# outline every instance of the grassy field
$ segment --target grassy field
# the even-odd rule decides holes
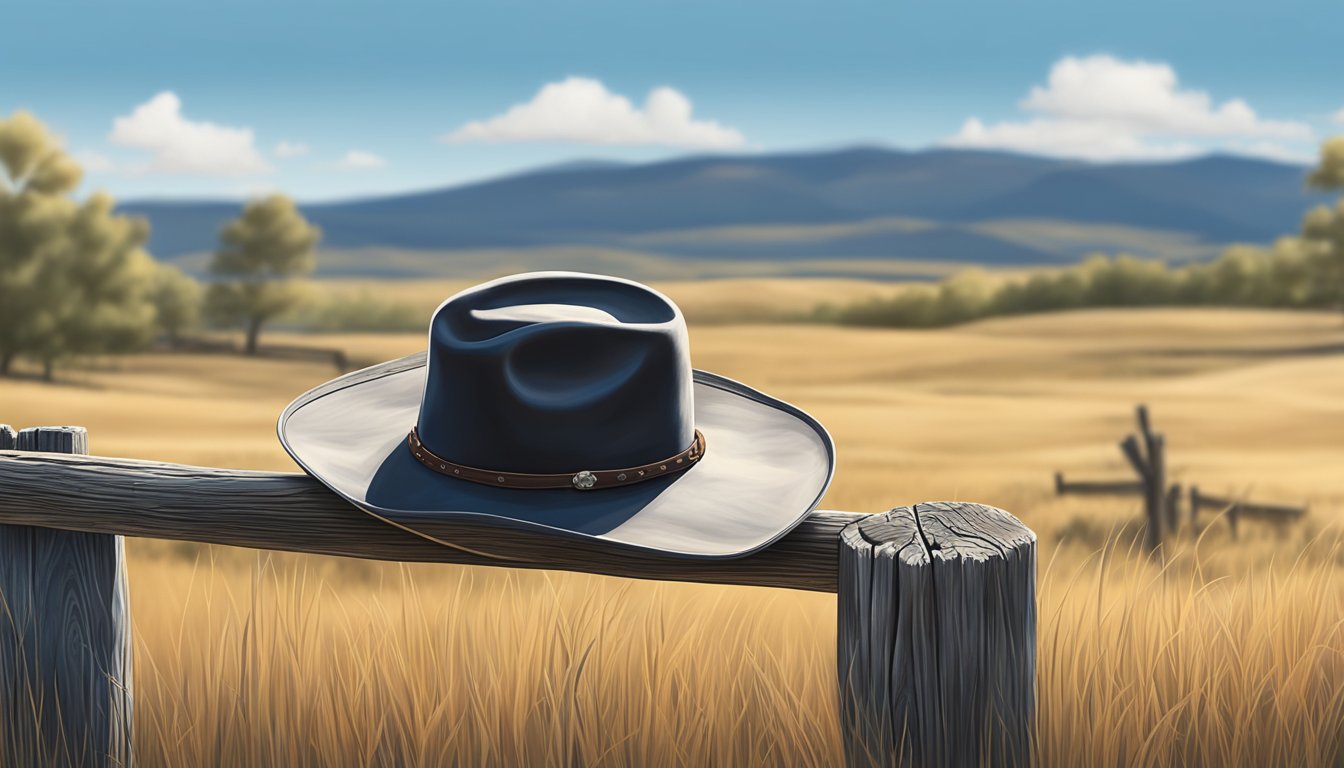
[[[823,506],[869,512],[924,499],[969,499],[1004,506],[1040,535],[1039,755],[1047,765],[1338,765],[1344,754],[1344,558],[1339,534],[1344,494],[1344,322],[1328,314],[1201,310],[1083,312],[1010,319],[924,333],[809,326],[697,324],[691,329],[695,363],[801,404],[829,426],[840,448],[837,479]],[[773,590],[635,582],[571,574],[381,564],[133,540],[129,543],[136,646],[136,738],[142,764],[825,765],[840,761],[834,682],[834,597]],[[146,355],[65,372],[59,385],[0,379],[0,422],[88,425],[94,452],[232,467],[292,469],[273,435],[274,418],[290,398],[334,373],[316,364],[185,355]],[[1284,532],[1246,524],[1237,543],[1216,520],[1197,539],[1183,536],[1162,568],[1136,555],[1137,500],[1053,497],[1051,472],[1122,477],[1128,474],[1116,446],[1138,401],[1147,402],[1166,437],[1173,479],[1211,492],[1311,504],[1308,520]],[[383,359],[423,348],[420,334],[303,338],[345,348],[357,359]],[[740,284],[722,299],[749,294]]]

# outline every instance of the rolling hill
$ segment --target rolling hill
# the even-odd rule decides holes
[[[579,162],[456,187],[386,197],[306,205],[304,212],[324,229],[324,273],[373,276],[456,276],[495,261],[521,267],[571,266],[564,255],[585,249],[622,255],[637,273],[653,262],[684,273],[733,271],[735,263],[752,262],[751,273],[890,274],[892,263],[1021,265],[1067,263],[1095,250],[1120,250],[1172,260],[1208,257],[1230,242],[1266,242],[1293,229],[1316,198],[1303,187],[1304,167],[1239,157],[1213,156],[1172,163],[1097,164],[992,152],[939,149],[912,152],[877,148],[854,148],[829,152],[693,157],[643,164]],[[221,223],[237,213],[237,203],[213,201],[131,201],[122,208],[151,219],[151,250],[160,257],[198,268]]]

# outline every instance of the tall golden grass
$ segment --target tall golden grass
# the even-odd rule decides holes
[[[692,329],[698,364],[771,390],[815,412],[835,432],[842,464],[826,507],[867,510],[932,498],[975,499],[1012,510],[1040,535],[1037,753],[1042,765],[1339,765],[1344,754],[1344,567],[1338,524],[1344,498],[1340,438],[1344,433],[1344,358],[1308,351],[1344,341],[1337,319],[1323,315],[1160,311],[1029,318],[926,333],[814,328],[724,327]],[[829,765],[841,762],[834,676],[835,601],[832,596],[759,589],[637,582],[574,574],[387,564],[137,541],[129,545],[135,641],[136,748],[143,765]],[[21,423],[83,423],[90,427],[94,451],[210,464],[278,468],[287,466],[268,425],[288,397],[330,374],[307,364],[183,357],[130,360],[119,369],[90,369],[70,388],[0,382],[0,418]],[[1163,564],[1139,554],[1136,499],[1055,498],[1049,489],[1052,469],[1121,477],[1127,471],[1113,444],[1129,427],[1131,404],[1146,400],[1168,437],[1173,476],[1207,489],[1313,504],[1308,521],[1283,531],[1246,523],[1234,543],[1223,521],[1205,515],[1198,540],[1187,530],[1169,542]],[[349,342],[390,356],[421,343],[417,337],[369,337]]]
[[[137,603],[138,752],[147,764],[202,765],[226,754],[235,765],[686,765],[782,763],[830,764],[839,759],[835,717],[827,704],[834,695],[827,632],[831,601],[758,590],[748,600],[736,590],[622,583],[601,578],[460,569],[373,568],[360,577],[315,575],[299,561],[261,557],[249,567],[203,563],[192,570],[171,559],[142,563],[134,576],[139,584],[163,582],[163,595]]]
[[[726,765],[826,765],[840,762],[833,676],[833,601],[826,596],[711,587],[628,583],[597,577],[443,568],[315,564],[304,558],[218,551],[191,561],[150,551],[135,558],[136,749],[144,765]],[[1043,765],[1337,765],[1344,731],[1344,669],[1339,566],[1326,557],[1209,580],[1193,569],[1154,568],[1123,548],[1080,558],[1056,551],[1041,584],[1039,759]]]
[[[1228,575],[1214,576],[1203,569],[1211,558],[1196,549],[1182,552],[1162,567],[1136,557],[1138,548],[1099,551],[1079,564],[1056,562],[1071,572],[1050,571],[1042,580],[1038,673],[1040,707],[1036,746],[1042,765],[1246,765],[1335,766],[1344,756],[1344,609],[1338,537],[1328,536],[1307,544],[1302,557],[1291,563],[1221,563]]]
[[[137,555],[134,567],[138,757],[147,765],[266,764],[319,765],[832,765],[841,762],[834,678],[834,600],[829,596],[756,589],[646,583],[570,574],[355,563],[207,548],[188,560],[180,546],[147,545]],[[1253,546],[1245,563],[1219,529],[1209,529],[1200,545],[1174,544],[1164,567],[1144,559],[1129,527],[1120,525],[1098,551],[1051,536],[1040,579],[1038,759],[1042,765],[1337,765],[1344,750],[1344,600],[1339,540],[1330,532]],[[1288,563],[1276,557],[1294,548],[1300,556]]]

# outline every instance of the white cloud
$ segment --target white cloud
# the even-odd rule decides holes
[[[164,91],[138,106],[128,115],[115,118],[109,141],[114,144],[150,151],[150,162],[133,169],[152,173],[230,176],[266,173],[270,168],[254,145],[254,137],[251,128],[226,126],[204,121],[192,121],[182,115],[180,98],[173,92]]]
[[[1207,92],[1180,88],[1176,74],[1169,64],[1141,61],[1121,61],[1110,56],[1096,55],[1085,58],[1065,57],[1052,66],[1047,87],[1035,86],[1021,104],[1024,109],[1065,119],[1088,120],[1126,126],[1138,131],[1206,136],[1237,136],[1288,139],[1307,139],[1311,137],[1311,129],[1303,123],[1261,120],[1242,99],[1233,99],[1216,106]]]
[[[1066,57],[1053,64],[1046,85],[1033,87],[1018,106],[1034,117],[988,124],[976,117],[966,120],[959,131],[941,142],[949,146],[1002,149],[1099,160],[1162,159],[1192,155],[1215,148],[1264,155],[1274,151],[1284,157],[1297,151],[1270,141],[1309,142],[1315,137],[1310,127],[1302,122],[1262,119],[1243,99],[1232,99],[1217,105],[1207,92],[1181,87],[1172,66],[1160,62],[1124,61],[1103,54],[1084,58]],[[1246,140],[1260,140],[1253,144],[1242,144]]]
[[[530,101],[512,106],[502,114],[480,121],[470,122],[440,138],[446,142],[531,142],[552,141],[612,145],[660,145],[714,149],[742,147],[746,141],[739,131],[714,121],[694,119],[692,102],[684,94],[670,87],[658,87],[649,92],[641,109],[624,96],[610,92],[602,82],[592,78],[570,77],[565,80],[544,85]]]
[[[1096,122],[1055,120],[1039,118],[1021,122],[1002,122],[987,125],[977,118],[969,118],[955,135],[943,141],[944,145],[971,148],[998,149],[1065,157],[1080,157],[1094,160],[1151,159],[1170,159],[1198,154],[1200,146],[1187,142],[1152,142],[1139,135]]]
[[[308,155],[311,150],[308,144],[300,142],[290,142],[286,140],[282,140],[273,147],[272,154],[278,158],[288,158]]]
[[[1333,123],[1344,125],[1344,108],[1342,108],[1332,114],[1331,119]]]
[[[349,150],[336,164],[337,168],[348,170],[366,170],[383,168],[386,164],[385,159],[373,153],[360,150]]]

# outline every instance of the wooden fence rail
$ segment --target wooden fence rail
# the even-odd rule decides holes
[[[1308,507],[1250,502],[1245,500],[1214,496],[1203,494],[1197,486],[1191,486],[1189,496],[1192,523],[1196,520],[1201,509],[1206,509],[1226,513],[1231,534],[1234,539],[1238,536],[1237,525],[1239,518],[1252,518],[1268,521],[1277,525],[1282,525],[1305,516],[1308,511]]]
[[[1057,495],[1141,495],[1145,493],[1145,484],[1141,481],[1118,480],[1090,481],[1066,480],[1062,472],[1055,472],[1055,490]]]
[[[849,765],[1028,765],[1035,712],[1035,535],[1011,514],[972,503],[929,503],[897,508],[879,515],[818,511],[772,546],[748,557],[724,560],[689,560],[622,551],[576,540],[559,547],[551,536],[464,523],[451,526],[447,547],[382,523],[352,507],[306,475],[207,468],[125,459],[0,450],[0,547],[21,531],[44,529],[51,535],[94,536],[118,548],[121,535],[179,540],[372,559],[563,570],[633,578],[775,587],[838,593],[837,670],[842,728]],[[130,667],[84,662],[73,677],[64,672],[75,661],[35,655],[27,648],[29,669],[54,697],[91,684],[124,704],[80,715],[91,723],[101,717],[113,727],[83,728],[107,742],[75,763],[119,766],[130,762]],[[109,618],[110,636],[88,637],[82,653],[102,659],[123,652],[130,634],[124,575],[111,579],[105,569],[89,582],[100,587],[41,594],[29,589],[42,638],[64,637],[68,600],[91,604]],[[21,708],[0,715],[21,738],[48,733]],[[37,581],[51,564],[10,548],[22,568],[9,570]],[[9,736],[0,745],[0,765],[27,764],[19,750],[32,743]],[[22,645],[21,638],[0,633],[0,659],[8,658],[4,644]],[[23,588],[20,575],[0,582],[0,593]],[[14,686],[13,679],[0,676],[0,686]]]

